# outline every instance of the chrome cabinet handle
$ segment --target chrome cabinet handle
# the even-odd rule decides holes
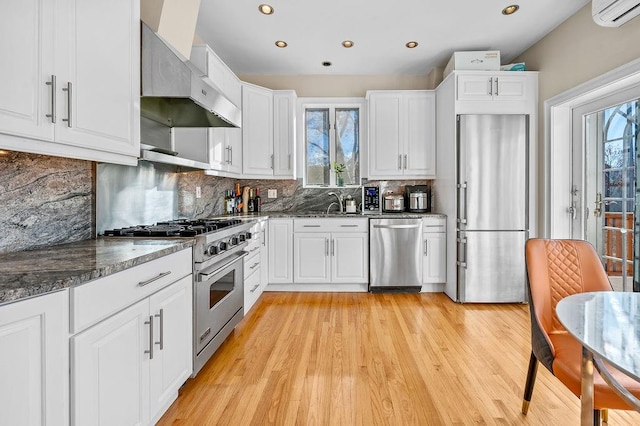
[[[263,230],[262,233],[263,233],[262,240],[262,245],[265,246],[266,246],[266,230]]]
[[[149,324],[149,350],[145,350],[144,352],[145,354],[149,353],[149,359],[153,359],[153,349],[154,345],[153,330],[153,316],[149,316],[149,320],[144,322],[144,324]]]
[[[325,256],[329,256],[329,243],[328,239],[325,238]]]
[[[161,273],[159,275],[150,279],[138,283],[138,286],[143,287],[149,284],[166,276],[172,273],[170,272],[172,271],[169,271]]]
[[[407,156],[405,153],[404,158],[404,168],[406,171],[407,167]]]
[[[255,269],[258,265],[259,267],[259,262],[254,263],[251,267],[250,265],[250,268],[251,270]]]
[[[489,90],[488,95],[491,96],[493,95],[493,78],[490,78],[489,81]]]
[[[415,229],[420,228],[421,224],[417,224],[415,225],[373,225],[373,228],[388,229]]]
[[[274,169],[274,156],[272,153],[271,158],[271,169]]]
[[[335,256],[335,241],[333,238],[331,241],[331,256]]]
[[[398,155],[398,169],[401,170],[402,168],[402,156],[400,155]]]
[[[303,227],[308,228],[318,228],[322,225],[303,225]]]
[[[354,228],[359,226],[357,225],[348,225],[342,224],[344,225],[340,225],[341,227],[350,228]]]
[[[425,240],[424,243],[424,255],[427,256],[428,254],[428,240]]]
[[[66,121],[69,128],[73,127],[72,118],[72,83],[68,81],[67,86],[68,87],[63,87],[62,90],[67,92],[67,117],[65,120],[63,117],[62,121]]]
[[[499,84],[497,76],[495,79],[495,96],[499,96]]]
[[[57,82],[56,75],[51,75],[51,81],[46,82],[46,85],[51,86],[51,113],[46,115],[47,118],[51,118],[51,123],[56,123],[56,84]]]
[[[464,213],[457,221],[458,223],[465,224],[467,223],[466,215],[467,209],[467,187],[468,185],[466,181],[462,184],[458,184],[457,186],[460,192],[464,192],[464,193],[461,200],[461,212],[465,212]]]
[[[252,293],[256,291],[258,289],[259,285],[260,284],[255,285],[250,291]]]
[[[163,309],[161,308],[158,314],[153,315],[158,318],[159,318],[159,341],[154,343],[159,345],[160,350],[163,350],[164,346],[163,342],[164,340],[164,318]]]

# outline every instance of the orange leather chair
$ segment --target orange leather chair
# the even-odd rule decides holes
[[[539,361],[577,396],[580,398],[582,346],[564,328],[559,321],[555,311],[557,303],[564,297],[580,292],[603,291],[611,291],[612,288],[599,257],[591,244],[585,241],[570,240],[531,239],[527,241],[525,251],[529,293],[529,305],[531,317],[532,348],[523,400],[522,413],[526,415],[529,408]],[[611,390],[598,373],[594,369],[594,424],[599,425],[602,411],[606,422],[607,413],[605,409],[616,409],[631,410],[629,406]],[[628,389],[635,397],[640,397],[640,384],[632,379],[610,367],[609,370],[617,381]]]

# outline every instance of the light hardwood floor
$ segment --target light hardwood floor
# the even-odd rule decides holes
[[[183,388],[178,399],[160,421],[159,425],[450,425],[484,424],[517,425],[579,425],[579,400],[540,365],[529,414],[523,417],[520,411],[530,349],[528,308],[524,305],[495,305],[455,304],[442,294],[298,293],[264,293],[259,301],[195,379],[190,379]],[[640,425],[640,413],[610,410],[609,425]]]

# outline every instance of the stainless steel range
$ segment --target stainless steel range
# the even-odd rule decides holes
[[[119,229],[108,230],[104,232],[104,236],[139,237],[194,237],[193,259],[194,299],[193,376],[195,376],[243,318],[243,282],[244,278],[243,259],[247,254],[244,250],[251,236],[249,230],[253,222],[234,219],[202,219],[193,221],[181,220],[162,222],[148,226],[137,226]]]

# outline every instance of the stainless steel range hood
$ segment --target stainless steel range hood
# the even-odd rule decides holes
[[[141,90],[141,115],[162,125],[169,127],[241,127],[241,110],[224,96],[202,72],[142,22]],[[146,139],[144,133],[141,139]]]

